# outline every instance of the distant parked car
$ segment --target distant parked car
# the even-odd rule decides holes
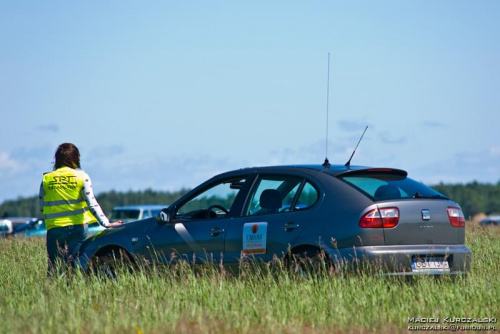
[[[6,219],[0,219],[0,236],[2,236],[10,234],[13,232],[12,222],[10,220]]]
[[[140,220],[152,217],[156,217],[162,209],[163,209],[169,206],[165,205],[159,205],[157,204],[153,205],[149,204],[147,205],[139,205],[119,206],[115,207],[112,212],[110,219],[112,221],[116,221],[120,220],[126,222]]]
[[[481,226],[496,225],[500,225],[500,215],[497,215],[493,216],[489,216],[481,220],[479,223]]]
[[[47,233],[46,226],[45,228],[45,223],[42,219],[36,224],[34,224],[31,228],[27,229],[23,232],[18,233],[18,235],[23,235],[27,237],[45,237]],[[102,226],[97,222],[94,223],[90,224],[89,223],[88,228],[87,235],[90,236],[95,234],[100,231],[105,230],[106,228]]]
[[[5,235],[9,234],[10,235],[21,233],[31,228],[37,224],[41,219],[34,217],[6,217],[0,220],[0,234]]]
[[[43,219],[41,219],[36,222],[31,224],[28,228],[21,232],[21,231],[16,234],[24,236],[29,237],[33,237],[38,236],[43,237],[47,234],[46,233],[45,223]]]

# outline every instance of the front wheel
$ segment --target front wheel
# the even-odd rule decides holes
[[[122,249],[114,249],[103,253],[94,257],[92,261],[92,270],[94,274],[102,276],[107,278],[114,279],[118,277],[118,273],[124,269],[132,269],[132,262],[130,258],[126,252]]]

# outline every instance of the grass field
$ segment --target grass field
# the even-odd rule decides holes
[[[403,279],[369,275],[340,274],[313,278],[294,277],[286,272],[270,273],[265,270],[244,270],[240,277],[226,275],[215,267],[197,275],[186,266],[180,266],[172,271],[160,269],[147,272],[141,271],[131,274],[123,270],[115,280],[75,273],[51,280],[46,280],[46,257],[44,239],[0,239],[0,333],[206,333],[365,333],[378,332],[391,333],[408,332],[408,325],[473,325],[500,328],[498,323],[470,324],[445,323],[445,318],[500,318],[500,228],[479,228],[470,223],[467,232],[467,245],[473,250],[473,263],[468,277],[455,279],[422,277],[409,281]],[[438,318],[439,324],[409,323],[408,318]]]

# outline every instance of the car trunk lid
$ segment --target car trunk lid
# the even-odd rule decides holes
[[[448,207],[455,205],[453,202],[445,200],[421,200],[416,199],[394,202],[387,202],[378,204],[379,209],[386,207],[397,207],[399,210],[399,223],[394,227],[388,228],[384,228],[384,237],[386,245],[406,245],[429,244],[458,244],[463,242],[460,237],[463,229],[452,226],[448,214]]]

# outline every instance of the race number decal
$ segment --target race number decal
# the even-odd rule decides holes
[[[267,222],[260,222],[256,223],[245,223],[243,227],[243,254],[265,254],[267,249],[266,250],[267,234]]]

